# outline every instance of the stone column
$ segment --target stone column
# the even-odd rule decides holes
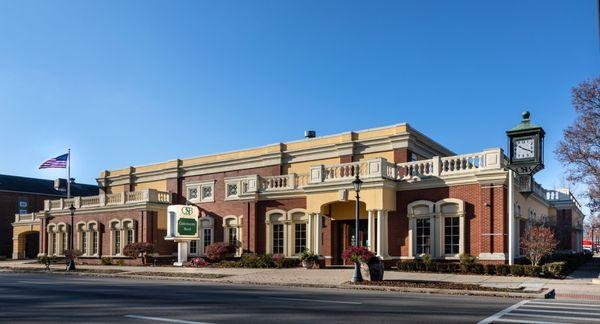
[[[313,230],[313,220],[312,222],[313,214],[308,212],[307,216],[308,218],[306,227],[307,231],[306,236],[306,247],[308,251],[314,252],[313,247],[312,240],[314,228]]]
[[[367,235],[368,245],[368,249],[373,252],[377,251],[376,250],[376,246],[375,241],[376,240],[375,233],[375,211],[371,210],[368,210],[368,228]]]
[[[266,247],[265,253],[268,254],[272,253],[272,224],[270,220],[267,220],[266,223],[266,232],[265,230],[266,235],[266,239],[265,241],[266,245],[265,249]]]
[[[377,210],[377,220],[378,218],[377,225],[377,256],[384,259],[388,257],[388,215],[387,211],[383,210]]]
[[[322,254],[322,216],[320,213],[316,213],[315,216],[315,252],[318,256]]]

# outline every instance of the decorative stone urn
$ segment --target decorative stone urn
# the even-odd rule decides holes
[[[310,269],[314,268],[314,261],[312,260],[303,260],[302,262],[302,266],[306,269]]]

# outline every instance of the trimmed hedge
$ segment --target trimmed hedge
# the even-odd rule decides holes
[[[274,256],[270,254],[266,254],[244,253],[240,259],[236,261],[232,260],[223,260],[216,264],[217,266],[222,267],[247,268],[288,268],[299,267],[302,262],[298,259],[290,259],[278,257]]]
[[[461,263],[437,262],[428,258],[412,260],[399,261],[396,265],[399,271],[418,272],[457,273],[472,274],[480,274],[504,276],[510,275],[515,276],[545,277],[556,278],[563,278],[571,272],[592,258],[592,254],[558,254],[545,259],[546,263],[541,266],[535,266],[527,264],[517,264],[512,266],[504,264],[482,264],[477,262],[475,258],[469,256],[461,257]]]

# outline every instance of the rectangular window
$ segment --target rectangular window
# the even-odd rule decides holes
[[[303,252],[306,248],[306,224],[302,223],[303,224],[295,224],[295,254],[299,254]]]
[[[64,233],[61,233],[62,243],[61,241],[62,245],[61,247],[62,251],[59,251],[60,256],[61,255],[64,255],[64,251],[68,249],[67,242],[67,236],[66,232],[62,232]]]
[[[192,254],[197,254],[197,250],[198,242],[197,240],[193,240],[191,241],[190,242],[189,249],[189,253]]]
[[[81,232],[81,250],[80,252],[85,255],[87,255],[87,232]]]
[[[273,227],[273,254],[283,254],[284,252],[284,225],[282,224],[274,224]]]
[[[127,230],[126,244],[130,244],[133,243],[133,230],[129,229],[131,230]]]
[[[56,254],[56,237],[54,233],[50,233],[49,236],[49,245],[50,243],[49,250],[49,254],[51,255]]]
[[[196,187],[191,187],[189,188],[188,189],[188,200],[192,201],[198,199],[198,188]]]
[[[430,218],[424,218],[422,219],[416,219],[416,255],[425,254],[430,254]]]
[[[117,231],[114,231],[114,238],[113,236],[114,242],[113,240],[114,253],[115,255],[119,255],[121,251],[121,233],[119,230],[115,230]]]
[[[97,255],[98,253],[98,233],[97,231],[93,231],[92,234],[92,255]]]
[[[228,233],[229,243],[233,245],[236,245],[237,243],[237,229],[232,227],[233,228],[228,228]]]
[[[459,217],[444,217],[444,246],[445,254],[450,255],[455,255],[459,253],[459,232],[460,228],[459,223]]]
[[[207,228],[203,230],[203,246],[204,248],[212,243],[212,229],[208,228]]]

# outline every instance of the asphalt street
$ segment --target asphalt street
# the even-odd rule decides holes
[[[518,299],[385,292],[316,288],[291,288],[220,284],[178,281],[124,279],[16,273],[0,273],[0,323],[40,322],[113,323],[117,322],[140,323],[207,323],[240,322],[246,323],[343,322],[375,323],[384,322],[425,323],[476,323],[519,303]]]

